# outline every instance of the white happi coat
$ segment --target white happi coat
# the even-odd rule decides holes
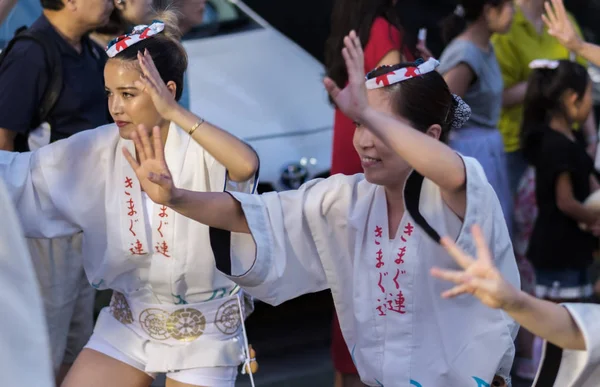
[[[151,219],[146,219],[140,184],[122,153],[123,145],[135,155],[134,142],[120,138],[117,126],[112,124],[77,134],[29,153],[0,152],[0,176],[4,178],[17,209],[26,237],[51,238],[71,235],[83,231],[84,268],[91,284],[97,289],[112,289],[124,295],[129,303],[139,303],[143,305],[190,305],[227,297],[237,292],[239,287],[216,270],[210,243],[208,227],[176,213],[170,209],[151,202]],[[252,192],[257,179],[238,184],[228,181],[226,169],[179,127],[172,123],[165,146],[165,157],[177,187],[198,191],[222,191],[226,188]],[[164,372],[162,366],[170,369],[191,368],[198,366],[226,365],[233,360],[218,359],[220,355],[195,349],[195,359],[182,360],[185,356],[175,353],[155,355],[153,371]],[[242,351],[237,338],[233,352]],[[118,336],[112,327],[105,332]],[[241,358],[236,357],[232,363],[239,364]],[[206,316],[209,325],[215,318]],[[118,342],[119,337],[112,337],[112,342]]]
[[[542,359],[533,387],[596,387],[600,385],[600,304],[568,303],[564,305],[568,310],[583,334],[586,345],[586,351],[564,350],[545,342]]]
[[[231,233],[231,247],[225,251],[214,250],[218,268],[255,297],[274,305],[306,293],[331,289],[344,337],[362,380],[367,385],[396,387],[489,386],[495,374],[508,377],[514,354],[513,339],[519,327],[502,311],[490,309],[471,296],[464,296],[452,301],[442,299],[440,294],[451,286],[430,276],[430,267],[457,268],[455,262],[435,240],[430,238],[415,218],[418,214],[404,214],[396,235],[389,236],[385,188],[367,182],[362,174],[352,176],[337,175],[324,180],[309,182],[296,191],[255,195],[231,193],[242,205],[252,235]],[[516,263],[499,202],[481,167],[474,159],[465,157],[467,202],[464,223],[443,203],[440,188],[425,178],[420,185],[409,184],[417,174],[413,172],[405,187],[405,203],[414,202],[427,224],[440,234],[453,237],[466,252],[475,255],[475,246],[470,234],[471,226],[476,223],[481,226],[486,238],[491,244],[496,263],[504,276],[515,286],[520,286]],[[230,234],[214,232],[213,245],[223,246]]]
[[[0,233],[0,282],[2,289],[0,296],[0,308],[2,315],[0,322],[0,344],[3,348],[0,352],[0,360],[3,384],[10,386],[25,386],[48,387],[55,385],[52,366],[49,355],[50,351],[48,334],[45,322],[43,305],[34,270],[18,219],[3,182],[0,180],[0,210],[2,214],[3,227]]]

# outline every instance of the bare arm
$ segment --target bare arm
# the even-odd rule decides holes
[[[9,130],[2,128],[0,128],[0,150],[9,151],[13,151],[14,149],[14,141],[16,134],[14,131]]]
[[[559,210],[569,217],[580,223],[591,224],[596,223],[598,216],[584,207],[574,196],[572,186],[571,179],[568,173],[564,172],[559,175],[556,184],[556,203]]]
[[[240,203],[229,194],[224,192],[199,192],[180,189],[177,189],[172,200],[169,205],[173,210],[189,218],[211,227],[238,233],[250,233],[246,219]]]
[[[466,178],[465,167],[459,155],[438,140],[441,133],[441,125],[432,125],[426,134],[414,129],[406,123],[394,117],[377,111],[369,106],[364,78],[364,59],[360,40],[353,30],[344,40],[345,47],[342,53],[345,59],[349,77],[349,83],[342,91],[329,77],[324,80],[325,87],[335,101],[337,106],[349,117],[369,128],[371,132],[389,146],[419,173],[431,180],[440,187],[447,203],[459,216],[464,215]]]
[[[255,174],[258,168],[258,157],[253,150],[239,139],[226,131],[219,128],[207,122],[203,122],[192,134],[192,138],[200,145],[228,170],[229,177],[234,181],[239,182],[248,180]],[[189,131],[195,124],[201,121],[199,117],[179,105],[176,106],[168,118],[182,128]]]
[[[525,96],[527,89],[527,82],[523,81],[515,85],[504,90],[502,104],[506,108],[522,104],[524,102]]]
[[[585,350],[586,346],[583,334],[566,308],[555,303],[535,298],[521,291],[518,302],[515,308],[505,310],[509,315],[522,326],[535,335],[541,337],[554,344],[564,349]]]
[[[464,165],[460,157],[453,150],[433,136],[423,133],[392,117],[369,108],[363,116],[363,121],[383,142],[387,144],[418,172],[432,181],[444,191],[455,192],[464,190],[466,178]]]
[[[476,76],[470,66],[465,63],[460,63],[455,67],[446,72],[443,76],[451,92],[463,98],[469,87],[473,82]]]
[[[570,18],[564,6],[563,0],[551,0],[551,2],[546,2],[545,5],[546,14],[541,16],[548,29],[548,33],[558,39],[559,42],[568,49],[573,52],[600,67],[600,46],[583,41],[581,34],[574,22]]]
[[[236,182],[248,181],[258,170],[258,157],[252,149],[235,136],[207,122],[203,122],[201,118],[182,107],[175,100],[176,83],[172,82],[167,85],[163,82],[147,49],[143,54],[138,52],[138,60],[144,76],[134,83],[150,95],[157,110],[163,118],[176,124],[188,132],[195,128],[191,137],[227,169],[230,179]]]
[[[485,240],[479,226],[473,226],[472,233],[477,249],[477,258],[471,257],[458,247],[451,238],[442,238],[442,244],[463,270],[432,268],[431,273],[435,277],[452,282],[457,285],[441,294],[445,298],[452,298],[464,294],[470,294],[477,298],[484,304],[490,307],[504,310],[519,324],[534,334],[560,347],[567,349],[584,350],[586,346],[582,332],[576,324],[567,309],[557,304],[535,298],[514,287],[504,279],[494,264],[493,257]]]
[[[600,66],[600,46],[587,42],[583,42],[578,50],[575,51],[577,54],[591,62],[596,66]]]

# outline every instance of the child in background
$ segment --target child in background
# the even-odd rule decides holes
[[[587,71],[582,65],[568,61],[535,60],[529,66],[534,69],[530,77],[525,102],[521,144],[526,160],[536,169],[536,199],[539,213],[536,219],[527,252],[527,257],[534,266],[537,280],[536,292],[538,297],[554,301],[582,301],[592,295],[592,288],[587,270],[593,259],[592,255],[596,242],[594,234],[598,228],[598,214],[585,208],[582,204],[589,195],[600,187],[594,172],[594,161],[586,152],[584,145],[577,138],[572,125],[585,121],[592,107],[591,84]]]

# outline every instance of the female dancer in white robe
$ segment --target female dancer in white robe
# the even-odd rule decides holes
[[[188,60],[169,23],[173,15],[168,13],[150,26],[138,26],[131,34],[121,37],[107,48],[109,58],[105,70],[105,81],[110,113],[116,123],[84,132],[29,153],[0,152],[0,172],[16,205],[25,233],[28,237],[49,238],[83,232],[84,267],[89,280],[95,288],[115,290],[111,306],[101,312],[92,337],[64,381],[63,386],[121,386],[126,387],[149,386],[156,373],[167,373],[167,386],[234,386],[238,366],[245,360],[243,318],[248,312],[241,309],[239,286],[216,271],[209,239],[209,228],[174,212],[165,206],[153,203],[144,192],[121,151],[122,146],[135,151],[130,136],[139,123],[156,129],[155,136],[172,168],[174,180],[186,188],[201,191],[222,191],[230,188],[252,193],[256,180],[259,159],[251,148],[230,134],[177,105]]]
[[[513,340],[515,324],[504,312],[487,308],[474,300],[465,300],[459,305],[444,304],[438,295],[445,285],[430,278],[429,269],[435,265],[450,268],[456,265],[439,245],[437,232],[452,235],[464,249],[474,250],[468,230],[473,222],[482,222],[487,236],[493,238],[496,263],[515,286],[519,286],[517,268],[500,205],[480,166],[474,159],[459,156],[438,139],[445,138],[449,130],[462,125],[468,116],[468,107],[450,93],[441,75],[435,71],[437,60],[377,69],[365,84],[362,48],[358,38],[353,31],[345,40],[344,56],[348,67],[349,85],[341,91],[328,79],[324,83],[340,109],[358,123],[353,143],[362,159],[365,174],[350,176],[336,175],[324,180],[311,181],[296,191],[258,195],[195,192],[177,188],[158,142],[152,144],[143,127],[132,137],[139,155],[138,161],[124,150],[144,189],[153,200],[212,227],[211,238],[218,268],[255,297],[275,305],[305,293],[331,288],[344,337],[363,382],[370,386],[489,386],[495,374],[508,378],[514,353]]]
[[[464,294],[472,294],[484,304],[492,308],[504,310],[521,325],[536,335],[546,340],[543,356],[533,387],[597,387],[600,379],[600,305],[580,303],[567,303],[560,305],[536,298],[520,290],[504,279],[493,262],[493,256],[486,244],[486,239],[478,226],[474,226],[472,232],[477,249],[477,259],[472,258],[473,253],[466,253],[449,238],[442,238],[442,244],[464,270],[453,270],[433,268],[431,274],[439,278],[454,282],[457,286],[441,294],[445,298],[452,298]]]

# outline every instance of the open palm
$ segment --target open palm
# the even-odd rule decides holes
[[[137,161],[126,148],[123,148],[124,155],[136,174],[142,188],[153,202],[162,205],[169,205],[171,202],[177,189],[174,185],[171,174],[165,162],[163,146],[159,127],[154,127],[153,131],[152,140],[149,137],[148,132],[144,126],[140,125],[136,132],[132,133],[131,137],[134,143],[138,156]]]
[[[348,75],[348,84],[344,89],[340,89],[333,80],[328,77],[324,79],[324,85],[334,101],[337,107],[348,117],[358,122],[368,106],[367,96],[365,83],[364,62],[364,56],[362,46],[359,38],[353,30],[349,35],[344,38],[344,46],[342,53],[346,64]]]
[[[545,6],[546,14],[541,16],[547,28],[550,35],[555,37],[563,46],[572,51],[576,51],[578,47],[582,43],[581,39],[568,15],[564,5],[563,0],[551,0],[551,3],[546,1]]]
[[[472,258],[465,253],[451,240],[447,238],[442,238],[442,244],[463,270],[452,270],[433,268],[430,273],[438,278],[453,282],[456,286],[441,295],[445,298],[451,298],[468,293],[473,295],[488,307],[506,309],[518,301],[518,291],[512,285],[503,279],[500,273],[494,265],[491,255],[479,226],[474,226],[472,232],[477,248],[478,259]]]

